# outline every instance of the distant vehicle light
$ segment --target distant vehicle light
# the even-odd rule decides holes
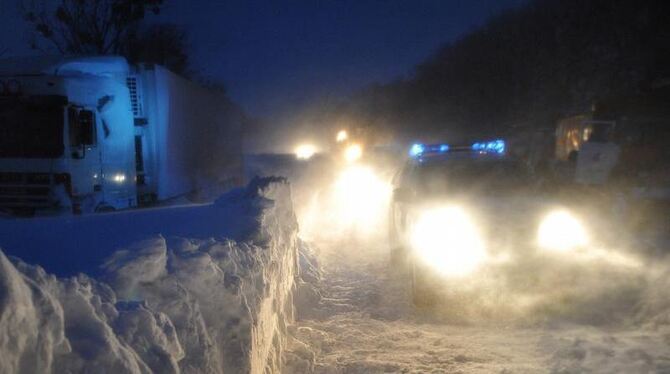
[[[310,159],[317,151],[317,149],[314,145],[310,144],[301,144],[295,148],[295,154],[297,158],[297,159],[304,160]]]
[[[348,162],[353,162],[358,160],[362,157],[363,151],[362,147],[358,144],[351,144],[345,149],[344,154],[345,160]]]
[[[542,220],[538,230],[538,243],[541,248],[547,250],[561,252],[565,252],[587,245],[589,240],[586,230],[580,221],[566,210],[558,210],[550,213]]]
[[[342,142],[348,139],[348,134],[346,130],[341,130],[337,133],[336,137],[336,141],[338,142]]]
[[[425,146],[422,144],[418,144],[418,143],[412,145],[409,151],[409,155],[412,157],[417,157],[421,155],[425,150]]]
[[[125,182],[126,178],[125,174],[121,173],[117,173],[119,174],[115,174],[112,179],[113,181],[120,184]]]

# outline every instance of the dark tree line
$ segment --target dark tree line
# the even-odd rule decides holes
[[[179,74],[188,73],[188,39],[185,31],[173,24],[149,24],[145,22],[148,15],[159,15],[164,0],[59,0],[55,2],[44,0],[21,0],[21,6],[26,20],[32,24],[35,35],[31,44],[33,48],[48,51],[53,51],[66,55],[121,55],[126,57],[132,62],[146,62],[160,64]]]
[[[604,97],[632,94],[646,90],[659,80],[670,76],[670,2],[665,0],[536,0],[520,8],[505,12],[492,19],[483,27],[455,42],[443,46],[430,58],[418,66],[411,77],[388,84],[373,86],[356,96],[347,109],[369,125],[389,126],[401,133],[431,132],[451,135],[500,133],[508,126],[550,127],[562,116],[588,111],[594,101]]]

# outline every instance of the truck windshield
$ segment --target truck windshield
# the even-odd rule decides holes
[[[0,98],[0,158],[57,158],[62,156],[64,152],[63,135],[64,129],[64,108],[62,102],[47,99],[10,97],[8,98]]]

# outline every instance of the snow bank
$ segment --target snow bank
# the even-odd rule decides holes
[[[128,248],[140,241],[160,235],[166,238],[178,237],[203,240],[211,238],[222,241],[228,239],[240,242],[256,239],[260,228],[258,220],[270,207],[265,201],[275,197],[264,197],[266,192],[257,193],[251,190],[271,179],[264,179],[252,182],[247,189],[236,189],[222,196],[215,203],[122,211],[113,213],[59,217],[43,217],[31,219],[0,219],[0,247],[9,255],[16,256],[29,263],[34,263],[59,276],[73,276],[82,272],[94,277],[101,274],[100,264],[120,248]],[[286,198],[290,201],[289,197],[280,196],[276,199]],[[289,209],[282,205],[280,209]]]
[[[58,278],[39,267],[26,264],[18,259],[10,260],[0,251],[0,358],[0,372],[36,372],[191,373],[280,372],[282,350],[286,342],[286,327],[293,319],[292,295],[297,268],[297,224],[292,207],[289,184],[278,177],[253,180],[245,190],[239,190],[216,201],[202,217],[211,222],[181,220],[173,224],[211,226],[218,220],[244,227],[246,241],[225,239],[213,231],[209,238],[198,234],[193,237],[153,235],[115,252],[103,262],[98,280],[82,274],[68,278]],[[193,217],[194,213],[184,209],[182,217]],[[192,234],[202,229],[192,228]]]

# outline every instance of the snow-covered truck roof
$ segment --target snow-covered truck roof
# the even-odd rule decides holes
[[[9,58],[0,60],[0,76],[44,75],[63,76],[76,76],[85,75],[104,76],[127,75],[130,70],[128,62],[125,58],[118,56],[65,57],[61,56],[34,56],[30,57]]]

